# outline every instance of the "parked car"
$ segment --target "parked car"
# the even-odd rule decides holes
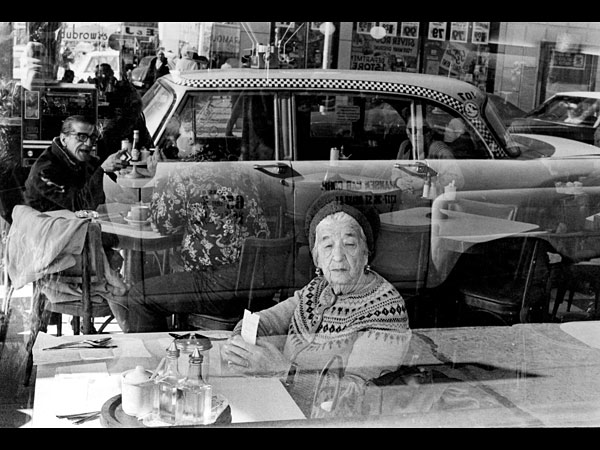
[[[488,93],[487,96],[493,105],[497,110],[498,114],[501,118],[503,123],[506,127],[510,126],[514,119],[519,118],[525,116],[526,113],[527,112],[517,106],[513,103],[508,101],[500,95]]]
[[[600,92],[561,92],[552,96],[530,112],[512,121],[510,131],[516,133],[531,133],[562,137],[594,145],[598,145],[595,135],[598,131],[598,126],[600,122]]]
[[[142,58],[139,63],[137,67],[134,68],[131,75],[131,80],[134,85],[137,88],[145,92],[149,87],[148,83],[145,82],[149,68],[150,68],[150,64],[155,55],[149,55]]]
[[[159,79],[143,97],[146,123],[156,146],[172,157],[174,161],[158,164],[157,180],[195,161],[198,170],[211,170],[211,164],[235,164],[248,173],[260,174],[269,194],[269,199],[284,215],[273,222],[283,223],[283,232],[293,234],[299,250],[295,264],[294,286],[302,286],[312,274],[304,227],[305,214],[310,204],[326,190],[347,189],[363,192],[382,214],[426,204],[435,205],[436,194],[423,199],[425,179],[431,179],[439,194],[449,185],[457,187],[459,197],[514,204],[520,212],[517,216],[526,222],[535,220],[537,229],[550,229],[562,221],[559,209],[550,212],[546,203],[558,182],[564,183],[590,176],[594,166],[582,160],[587,156],[600,154],[597,148],[583,143],[551,136],[510,134],[486,95],[473,85],[449,78],[419,74],[331,70],[314,71],[296,70],[221,69],[184,74],[171,74]],[[375,267],[400,289],[412,291],[438,287],[446,282],[456,261],[451,251],[439,250],[435,256],[445,261],[442,267],[435,258],[422,273],[416,270],[415,256],[406,254],[399,241],[391,241],[375,262]],[[450,122],[463,121],[469,148],[452,161],[428,158],[424,142],[425,121],[430,124],[439,140],[443,141]],[[399,159],[399,146],[409,138],[406,125],[409,121],[416,123],[414,131],[417,145],[407,159]],[[429,225],[425,242],[435,242],[435,234]]]
[[[121,79],[121,60],[119,51],[111,50],[104,50],[102,51],[92,51],[81,56],[73,65],[73,70],[75,75],[74,82],[77,83],[81,80],[87,82],[88,78],[94,78],[96,67],[102,63],[106,63],[110,64],[116,78]]]

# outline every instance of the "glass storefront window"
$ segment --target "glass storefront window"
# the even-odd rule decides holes
[[[0,395],[0,412],[10,411],[26,380],[30,415],[17,425],[41,427],[76,426],[63,416],[92,411],[87,426],[161,426],[158,416],[137,417],[127,396],[135,391],[140,412],[154,397],[153,373],[165,356],[179,357],[177,367],[184,377],[193,354],[212,407],[209,421],[221,426],[460,426],[533,427],[600,426],[595,413],[600,403],[598,338],[600,331],[600,97],[597,92],[600,24],[592,22],[446,22],[406,21],[392,13],[400,22],[136,22],[2,23],[3,48],[10,44],[11,58],[0,58],[0,240],[2,279],[0,322],[0,368],[7,388]],[[94,83],[64,81],[61,75],[85,62]],[[142,89],[129,79],[136,67],[156,76]],[[119,74],[114,80],[95,74],[95,65],[108,62]],[[188,58],[206,63],[195,70],[179,70],[178,59]],[[92,124],[78,118],[63,130],[67,115],[90,115]],[[171,394],[177,421],[177,387],[165,384]],[[75,342],[82,348],[53,348]],[[112,59],[92,59],[105,51]]]

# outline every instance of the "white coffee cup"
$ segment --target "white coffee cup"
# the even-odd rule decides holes
[[[140,153],[140,162],[146,162],[148,158],[149,154],[150,156],[150,151],[146,149],[142,149]]]

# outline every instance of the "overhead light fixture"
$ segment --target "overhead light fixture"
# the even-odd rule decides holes
[[[386,30],[384,27],[377,25],[378,26],[373,26],[370,30],[370,35],[375,39],[379,39],[377,40],[384,38],[386,35]]]

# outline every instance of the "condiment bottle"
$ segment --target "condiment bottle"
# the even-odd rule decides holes
[[[133,133],[133,142],[131,152],[132,161],[137,163],[140,159],[141,155],[141,146],[140,139],[139,130],[134,130]]]
[[[152,418],[170,424],[176,424],[176,415],[177,405],[180,400],[181,394],[179,387],[180,382],[183,378],[178,369],[178,360],[180,352],[174,340],[167,349],[167,354],[156,369],[155,380],[153,410]]]
[[[425,198],[429,198],[430,191],[431,185],[431,176],[429,172],[427,174],[425,183],[423,187],[423,192],[422,197]]]
[[[202,374],[202,369],[203,355],[199,348],[195,348],[189,358],[189,365],[187,375],[180,383],[181,399],[177,406],[177,425],[199,425],[211,423],[212,413],[212,386],[204,381]]]
[[[179,338],[175,340],[176,344],[180,351],[179,366],[179,371],[184,377],[187,373],[189,362],[189,358],[195,349],[198,349],[203,357],[201,374],[204,381],[209,382],[210,348],[212,348],[212,344],[209,338],[199,334],[193,333],[187,338]]]

